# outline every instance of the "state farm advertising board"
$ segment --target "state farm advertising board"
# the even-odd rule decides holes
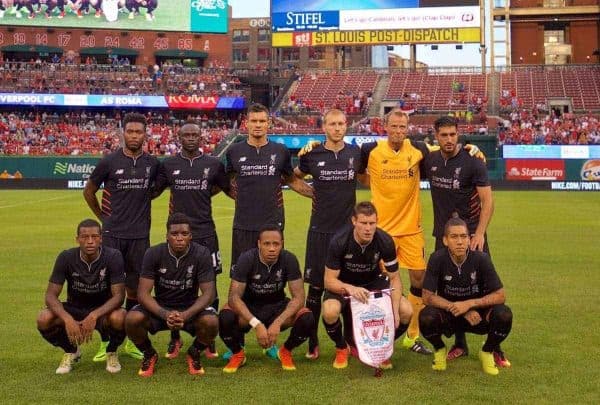
[[[565,165],[564,160],[525,159],[505,159],[505,175],[507,180],[531,181],[546,180],[565,180]]]

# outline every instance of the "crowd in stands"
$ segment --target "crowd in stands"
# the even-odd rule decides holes
[[[113,58],[112,64],[98,64],[94,57],[87,57],[80,63],[70,62],[67,57],[46,61],[39,58],[28,62],[6,61],[0,58],[0,92],[15,93],[100,94],[123,95],[187,95],[210,96],[244,96],[244,90],[239,79],[231,69],[210,63],[206,68],[191,68],[178,64],[165,63],[161,66],[132,65],[127,58]]]
[[[31,111],[27,112],[13,111],[0,113],[0,155],[30,155],[34,156],[55,155],[98,155],[107,153],[120,147],[121,119],[126,112],[115,111],[110,114],[81,110],[67,112]],[[222,116],[218,113],[176,116],[171,112],[155,112],[146,112],[148,120],[147,135],[148,133],[147,150],[154,155],[172,155],[179,150],[177,134],[181,125],[188,120],[194,120],[200,124],[204,141],[203,146],[204,153],[211,153],[218,144],[237,124],[236,117]]]
[[[362,115],[366,114],[373,101],[372,92],[365,92],[361,91],[356,94],[349,92],[344,93],[340,91],[331,103],[327,103],[323,98],[314,103],[310,98],[298,99],[295,95],[291,95],[286,103],[282,106],[278,112],[279,115],[295,115],[311,113],[317,113],[322,114],[327,110],[333,108],[344,111],[348,115]]]
[[[559,114],[555,111],[545,112],[536,108],[531,111],[525,109],[515,110],[502,122],[498,132],[499,144],[508,144],[575,145],[600,144],[600,118],[590,113],[579,115],[568,113]]]

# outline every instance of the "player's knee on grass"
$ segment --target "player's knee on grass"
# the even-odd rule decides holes
[[[337,300],[333,299],[329,299],[323,302],[322,311],[322,316],[324,321],[328,324],[332,324],[336,322],[340,315],[341,311],[341,304]]]

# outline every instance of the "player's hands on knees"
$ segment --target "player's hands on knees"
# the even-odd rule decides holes
[[[452,315],[457,316],[455,317],[460,316],[464,314],[468,311],[470,310],[470,306],[469,302],[465,301],[461,301],[457,302],[452,302],[448,309],[448,311],[452,313]]]
[[[78,345],[83,343],[81,327],[79,322],[76,322],[73,318],[69,318],[71,319],[65,320],[65,329],[69,340],[71,344]]]
[[[348,294],[361,302],[366,304],[368,301],[370,294],[368,290],[361,287],[351,286],[347,288],[347,290]]]
[[[476,234],[472,234],[470,240],[470,250],[475,251],[483,251],[484,246],[485,242],[485,238],[484,235]]]
[[[80,323],[81,334],[83,344],[84,343],[91,341],[94,329],[95,329],[97,318],[92,312]]]
[[[478,324],[482,321],[482,319],[480,315],[477,311],[473,310],[469,310],[463,317],[468,321],[471,326],[474,326]]]
[[[281,326],[278,322],[274,322],[268,327],[267,331],[269,338],[269,346],[267,347],[270,347],[276,343],[279,334],[281,330]]]
[[[184,320],[180,313],[177,311],[170,311],[166,319],[167,326],[172,330],[177,330],[182,328],[184,324]]]
[[[261,323],[256,326],[255,331],[257,340],[259,344],[262,348],[266,349],[270,347],[270,340],[269,335],[267,329],[264,324]]]

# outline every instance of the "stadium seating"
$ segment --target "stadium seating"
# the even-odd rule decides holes
[[[570,98],[574,111],[588,111],[600,109],[600,67],[594,66],[580,66],[558,67],[537,66],[523,69],[513,69],[509,72],[500,73],[500,84],[501,98],[506,98],[506,92],[512,93],[510,97],[517,97],[519,106],[530,109],[542,104],[546,105],[549,98]],[[506,104],[506,108],[514,108],[510,101]]]
[[[76,94],[148,95],[173,95],[192,94],[209,96],[225,94],[239,96],[244,94],[239,78],[228,69],[220,68],[187,68],[180,66],[166,66],[162,68],[139,65],[119,65],[73,64],[38,62],[8,62],[0,61],[0,92],[11,93],[53,93]]]

